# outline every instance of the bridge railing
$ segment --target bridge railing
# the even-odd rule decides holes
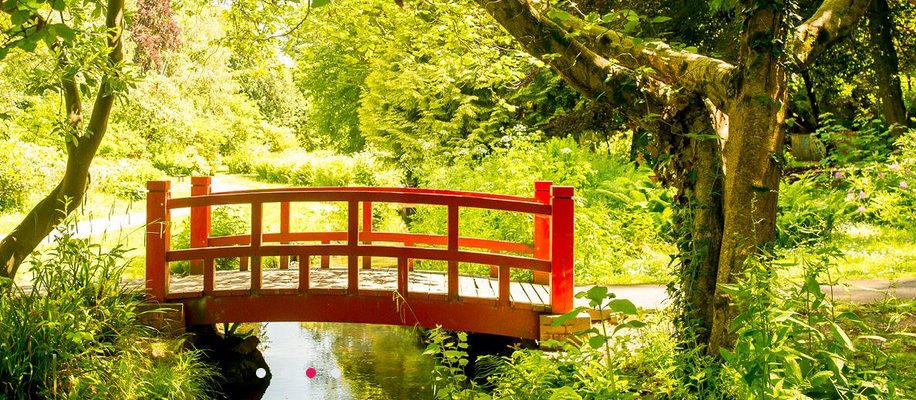
[[[573,188],[556,186],[544,181],[536,181],[534,198],[483,193],[428,189],[355,187],[339,188],[285,188],[211,193],[210,177],[193,177],[191,197],[170,198],[170,181],[148,181],[146,247],[147,291],[152,300],[164,302],[169,298],[169,262],[189,261],[192,274],[203,274],[203,296],[215,295],[215,259],[240,258],[242,270],[251,270],[250,290],[231,294],[312,293],[359,294],[366,291],[359,289],[359,258],[363,260],[363,268],[371,268],[371,257],[389,257],[397,259],[397,291],[409,299],[408,276],[414,259],[447,261],[447,301],[459,301],[459,262],[490,265],[498,280],[497,305],[510,306],[510,268],[533,270],[535,283],[549,285],[551,313],[563,313],[572,309],[573,289]],[[460,208],[475,208],[532,214],[534,222],[533,246],[521,243],[459,236],[459,212]],[[372,203],[391,203],[445,206],[448,212],[447,235],[377,232],[372,230]],[[348,203],[347,230],[343,232],[290,232],[290,203],[343,202]],[[210,207],[219,205],[249,205],[251,210],[251,230],[249,235],[210,237]],[[311,256],[320,256],[322,267],[328,268],[330,256],[347,256],[347,288],[342,290],[315,290],[309,286]],[[289,256],[299,257],[299,287],[294,289],[262,289],[262,257],[280,256],[280,269],[289,269]],[[190,248],[177,250],[170,249],[172,209],[190,208]],[[264,232],[264,204],[280,203],[280,232]],[[419,245],[445,245],[445,248],[415,247]],[[372,244],[376,242],[404,244],[400,246]],[[296,242],[318,242],[322,244],[290,244]],[[528,257],[502,253],[532,254]]]

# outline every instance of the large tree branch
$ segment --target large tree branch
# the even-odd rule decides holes
[[[793,36],[789,38],[789,44],[790,54],[794,59],[796,66],[803,70],[808,68],[830,45],[848,35],[856,26],[868,10],[871,0],[824,0],[822,4],[808,20],[796,28]]]
[[[632,69],[611,61],[577,38],[571,37],[563,27],[543,15],[526,0],[476,0],[478,4],[499,22],[509,33],[515,37],[526,51],[550,64],[575,90],[593,99],[603,101],[620,108],[621,112],[639,120],[649,114],[662,114],[666,107],[676,104],[679,96],[673,93],[670,88],[660,82],[650,78],[637,76]]]

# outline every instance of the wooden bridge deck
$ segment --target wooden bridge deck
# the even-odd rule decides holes
[[[512,281],[510,285],[510,302],[512,307],[544,312],[549,311],[550,301],[548,287],[544,285]],[[459,275],[459,297],[464,301],[496,304],[498,300],[498,280],[481,276]],[[347,290],[348,278],[348,271],[346,267],[319,268],[313,267],[310,271],[310,290],[319,293],[342,293]],[[445,296],[447,292],[447,273],[438,271],[424,271],[417,270],[409,272],[409,296],[438,295]],[[376,268],[359,270],[359,291],[370,291],[393,292],[397,290],[397,268]],[[231,295],[249,291],[251,279],[251,273],[247,271],[216,271],[214,289],[216,294]],[[298,268],[293,262],[292,269],[264,269],[262,277],[262,290],[296,290],[300,281]],[[203,290],[203,278],[200,274],[186,276],[171,276],[170,281],[169,299],[201,297]]]

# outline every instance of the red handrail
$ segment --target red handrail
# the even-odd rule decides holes
[[[309,290],[308,260],[310,255],[322,256],[322,267],[328,267],[328,256],[348,256],[348,294],[357,294],[359,285],[358,259],[363,258],[363,268],[371,268],[371,257],[392,257],[398,259],[398,291],[408,297],[407,278],[412,259],[442,260],[448,262],[447,301],[458,301],[458,262],[493,265],[498,277],[498,305],[509,306],[509,268],[534,270],[535,283],[550,285],[551,312],[562,313],[572,309],[573,269],[573,187],[553,187],[550,182],[535,182],[535,198],[448,190],[405,188],[284,188],[212,193],[210,177],[193,177],[192,182],[192,197],[170,199],[170,181],[152,181],[148,183],[147,212],[147,288],[151,299],[162,302],[168,299],[169,262],[190,260],[192,274],[204,274],[203,296],[213,294],[216,258],[242,258],[242,271],[250,264],[251,282],[249,293],[258,294],[261,288],[261,256],[281,256],[281,269],[287,269],[289,256],[300,256],[300,293],[307,294]],[[534,247],[529,244],[459,236],[458,230],[460,207],[468,207],[534,214]],[[448,235],[375,232],[371,226],[371,206],[380,202],[447,206],[448,212]],[[290,202],[348,202],[348,226],[346,232],[290,232],[289,223]],[[210,206],[248,203],[251,207],[251,235],[210,237]],[[191,249],[171,250],[169,245],[171,210],[191,207]],[[280,233],[263,233],[263,203],[281,203]],[[374,245],[373,242],[404,243],[403,247]],[[416,244],[438,245],[446,248],[412,247]],[[303,241],[319,241],[323,244],[288,244]],[[501,253],[534,254],[530,257]]]

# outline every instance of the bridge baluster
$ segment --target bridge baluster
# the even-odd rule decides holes
[[[146,264],[147,294],[153,301],[165,302],[169,289],[169,276],[170,270],[166,260],[166,254],[170,249],[170,210],[166,207],[170,197],[170,181],[150,181],[147,185],[148,190],[147,199],[146,244]]]
[[[290,233],[290,202],[281,202],[280,207],[281,207],[280,220],[280,233],[286,235]],[[290,256],[281,256],[280,261],[279,268],[284,270],[289,268]],[[290,241],[283,240],[280,244],[288,244]]]
[[[362,232],[368,236],[372,231],[372,202],[366,201],[363,204]],[[370,256],[365,256],[362,258],[363,268],[366,269],[371,269],[372,263]],[[372,244],[371,240],[365,240],[361,243],[368,244]]]
[[[546,260],[550,259],[550,251],[551,247],[550,236],[550,217],[545,215],[535,215],[533,236],[534,242],[534,257],[538,259]],[[550,191],[553,184],[549,181],[535,181],[535,200],[543,204],[551,205],[551,196]],[[545,285],[549,284],[550,274],[546,272],[534,271],[534,283]]]
[[[202,265],[203,281],[203,294],[206,296],[212,295],[214,291],[215,287],[215,268],[214,259],[208,258],[203,261]]]
[[[348,294],[358,294],[359,284],[358,256],[356,256],[359,237],[359,202],[352,200],[348,202],[348,237],[347,241],[348,249]]]
[[[301,294],[308,293],[310,284],[310,255],[304,253],[299,255],[299,283],[298,292]]]
[[[551,313],[560,314],[570,311],[573,305],[573,277],[574,225],[574,202],[572,198],[574,194],[574,188],[570,187],[552,186],[551,247]]]
[[[398,258],[398,266],[397,270],[398,276],[398,291],[404,299],[408,298],[409,293],[408,291],[409,275],[408,258],[403,256]]]
[[[190,214],[190,248],[199,248],[208,247],[208,242],[211,231],[211,206],[204,206],[202,207],[192,207]],[[211,194],[211,177],[206,177],[196,176],[191,178],[191,196],[204,196]],[[189,263],[190,275],[200,275],[204,270],[204,260],[191,260]]]
[[[499,306],[506,307],[510,306],[510,267],[502,265],[499,266],[498,287],[498,292]]]
[[[454,204],[448,206],[448,251],[451,253],[449,258],[452,259],[448,263],[448,270],[447,275],[448,297],[449,301],[458,301],[459,280],[458,262],[453,260],[457,257],[459,248],[459,207]]]
[[[261,257],[254,254],[258,252],[262,244],[263,214],[263,203],[257,202],[251,202],[251,230],[250,245],[253,255],[251,257],[251,278],[250,293],[255,294],[261,290],[262,282]]]

